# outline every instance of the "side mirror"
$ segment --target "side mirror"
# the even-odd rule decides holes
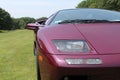
[[[44,27],[45,25],[45,23],[47,19],[46,17],[45,19],[43,19],[34,23],[28,23],[26,26],[27,29],[34,30],[38,30],[40,26],[41,27]]]
[[[26,26],[27,29],[34,30],[38,30],[40,25],[35,23],[28,23]]]

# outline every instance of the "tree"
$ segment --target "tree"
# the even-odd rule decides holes
[[[10,14],[1,8],[0,9],[0,30],[11,30],[12,28],[12,26],[13,22],[11,17]]]
[[[113,10],[120,11],[120,0],[107,0],[106,4],[106,8],[109,9]]]
[[[76,8],[84,8],[88,7],[87,2],[86,0],[82,1],[82,2],[78,4]]]
[[[42,18],[38,18],[37,21],[48,19],[47,17],[40,17]]]
[[[18,29],[20,29],[19,23],[19,19],[15,18],[11,18],[13,19],[13,30]]]
[[[99,8],[113,10],[120,11],[120,0],[86,0],[82,1],[82,2],[78,4],[76,8]]]
[[[34,23],[36,20],[33,18],[27,17],[23,17],[21,18],[13,18],[13,24],[14,28],[12,29],[25,29],[26,25],[26,24],[30,23]]]

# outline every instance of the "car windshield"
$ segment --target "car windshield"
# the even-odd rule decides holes
[[[53,22],[52,20],[50,24],[52,25],[55,24],[60,24],[75,23],[99,23],[103,22],[101,23],[106,22],[120,22],[120,12],[107,10],[99,9],[88,9],[84,8],[86,9],[76,9],[62,10],[58,12],[53,20]]]

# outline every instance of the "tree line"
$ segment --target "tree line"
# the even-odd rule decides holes
[[[99,8],[104,9],[113,10],[120,11],[120,0],[83,0],[82,2],[78,4],[76,8]]]
[[[41,19],[45,18],[47,17],[42,17],[38,19],[36,19],[29,17],[13,18],[12,18],[8,12],[1,8],[0,9],[0,30],[10,30],[21,29],[25,29],[27,23],[33,23]]]

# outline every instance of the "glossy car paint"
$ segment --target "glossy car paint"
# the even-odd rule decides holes
[[[86,39],[86,41],[87,39],[90,43],[96,50],[99,54],[120,54],[120,24],[118,23],[103,23],[105,24],[100,23],[98,24],[93,24],[89,25],[91,24],[81,25],[77,24],[76,26]]]
[[[38,43],[41,44],[39,41],[43,43],[43,46],[45,46],[45,54],[51,56],[49,57],[52,61],[51,64],[52,62],[55,66],[62,67],[96,67],[120,67],[120,62],[119,64],[120,56],[120,49],[119,51],[120,45],[120,40],[119,36],[120,32],[119,30],[120,30],[119,26],[120,24],[110,23],[103,23],[105,24],[99,23],[100,24],[96,23],[98,24],[67,24],[67,27],[66,24],[62,25],[57,25],[49,27],[47,27],[38,31],[38,36],[37,34],[38,39]],[[91,49],[91,52],[89,53],[63,53],[57,50],[55,46],[52,41],[53,40],[60,40],[58,39],[68,40],[72,39],[77,40],[87,40],[87,42],[89,45]],[[100,58],[103,62],[102,64],[98,65],[68,65],[64,60],[68,58],[72,58],[70,59],[77,58],[85,58],[89,59],[96,58]]]
[[[36,38],[36,42],[35,42],[38,47],[39,64],[40,68],[41,80],[64,80],[65,76],[85,76],[85,79],[81,79],[84,80],[119,80],[120,76],[120,52],[120,23],[94,23],[80,24],[76,23],[74,24],[64,24],[48,25],[48,24],[43,27],[41,27],[36,31],[35,32]],[[88,44],[90,48],[90,52],[84,53],[63,52],[58,51],[53,42],[53,40],[85,40]],[[65,59],[97,59],[95,58],[103,60],[102,61],[102,64],[80,64],[76,65],[72,64],[72,65],[66,63]],[[49,18],[48,21],[48,22],[52,22],[51,21],[55,15],[55,13],[50,20]],[[42,56],[42,61],[41,59]]]

